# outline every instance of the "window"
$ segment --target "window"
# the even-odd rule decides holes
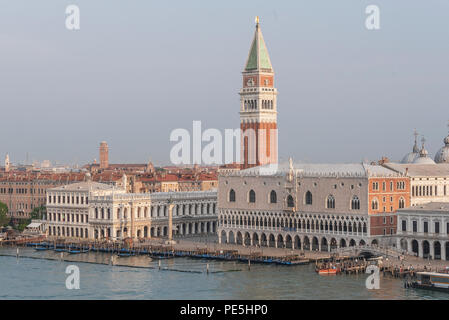
[[[335,199],[333,195],[329,195],[327,198],[327,208],[330,209],[334,209],[335,207]]]
[[[354,210],[359,210],[360,208],[360,201],[358,197],[357,196],[353,196],[351,203],[351,209]]]
[[[383,224],[386,224],[386,217],[383,217]]]
[[[407,230],[406,226],[407,224],[406,220],[402,220],[402,231],[404,232],[408,231]]]
[[[232,188],[229,193],[229,202],[235,202],[236,196],[235,192]]]
[[[379,186],[378,182],[373,182],[372,185],[372,189],[375,190],[379,190]]]
[[[275,191],[273,189],[270,193],[270,203],[277,203],[277,195]]]
[[[373,199],[372,202],[372,210],[378,210],[378,201],[377,199]]]
[[[417,221],[414,221],[412,222],[413,226],[413,232],[417,232]]]
[[[249,195],[249,202],[251,203],[255,203],[256,199],[256,195],[254,190],[250,190]]]
[[[440,227],[439,222],[435,222],[435,233],[439,233],[440,231]]]
[[[307,191],[305,195],[305,204],[308,205],[312,205],[312,193],[309,191]]]
[[[405,202],[404,198],[400,198],[399,201],[399,208],[401,209],[405,207]]]
[[[428,223],[426,220],[423,224],[423,230],[424,228],[423,232],[425,233],[428,233]]]
[[[287,206],[290,208],[294,207],[294,200],[292,196],[290,194],[287,198]]]

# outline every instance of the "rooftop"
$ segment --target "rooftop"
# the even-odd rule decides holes
[[[420,205],[403,209],[399,209],[399,212],[411,212],[409,211],[421,212],[419,211],[425,212],[429,211],[436,212],[440,212],[449,213],[449,203],[447,202],[431,202],[429,203]]]
[[[72,183],[74,184],[65,185],[55,188],[52,189],[52,191],[85,191],[106,190],[114,190],[115,188],[110,185],[91,181],[84,181],[86,182]]]
[[[405,174],[407,170],[407,175],[412,177],[417,176],[426,176],[428,177],[449,176],[449,164],[442,163],[440,164],[413,164],[409,163],[405,164],[401,163],[385,163],[384,166],[395,171]]]
[[[221,170],[222,175],[234,176],[243,176],[264,175],[283,176],[290,171],[291,167],[296,172],[299,177],[387,177],[399,177],[404,175],[382,166],[362,163],[325,164],[292,163],[290,167],[290,163],[280,163],[277,167],[272,165],[260,166],[238,171],[225,169]]]

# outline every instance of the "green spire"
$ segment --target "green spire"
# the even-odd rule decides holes
[[[256,17],[256,28],[253,40],[251,46],[245,69],[245,71],[251,71],[263,69],[267,69],[272,70],[272,66],[270,60],[266,46],[259,26],[258,17]]]

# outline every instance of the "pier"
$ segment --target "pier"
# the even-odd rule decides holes
[[[295,265],[309,264],[312,260],[300,254],[282,254],[272,255],[259,249],[253,249],[249,252],[232,249],[228,249],[221,247],[204,247],[199,243],[164,244],[161,239],[139,243],[134,243],[131,241],[122,241],[118,242],[106,241],[68,241],[64,239],[34,239],[34,241],[18,242],[9,242],[3,244],[11,246],[24,246],[34,248],[39,251],[52,250],[56,252],[62,252],[70,254],[81,254],[89,252],[95,252],[108,253],[122,257],[127,257],[141,255],[146,255],[154,259],[169,259],[179,257],[185,257],[197,259],[223,260],[228,261],[236,261],[246,263],[250,266],[253,263],[273,264],[290,266]]]

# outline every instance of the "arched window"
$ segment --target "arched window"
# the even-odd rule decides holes
[[[305,195],[305,204],[308,205],[312,205],[312,193],[309,191],[307,191]]]
[[[249,202],[251,203],[255,203],[256,199],[256,195],[254,190],[250,190],[249,195]]]
[[[270,203],[277,203],[277,195],[275,191],[273,189],[270,193]]]
[[[287,207],[291,208],[294,207],[294,200],[292,196],[290,195],[288,195],[287,200]]]
[[[231,202],[235,202],[235,196],[236,198],[235,192],[232,188],[229,193],[229,201]]]
[[[400,209],[405,208],[405,202],[404,198],[401,197],[399,200],[399,207]]]
[[[359,210],[360,208],[360,201],[358,197],[357,196],[353,196],[351,203],[351,209],[354,210]]]
[[[378,201],[376,198],[372,200],[372,210],[378,210]]]
[[[330,209],[334,209],[335,207],[335,199],[333,195],[329,195],[327,198],[327,208]]]

